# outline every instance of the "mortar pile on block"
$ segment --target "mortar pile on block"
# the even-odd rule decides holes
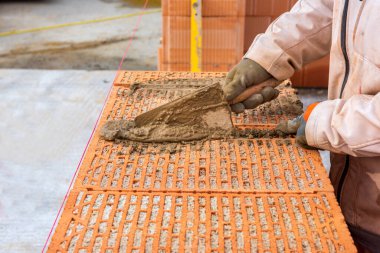
[[[100,129],[107,121],[120,119],[131,120],[143,113],[191,92],[224,79],[225,73],[149,72],[120,72],[113,88],[95,135],[91,142],[49,247],[48,252],[356,252],[355,248],[334,195],[332,187],[317,151],[310,151],[298,147],[291,136],[257,135],[261,132],[270,133],[280,120],[292,118],[303,110],[297,99],[295,91],[288,86],[282,86],[279,98],[272,102],[238,116],[234,114],[232,121],[235,127],[250,134],[217,140],[208,140],[179,143],[143,143],[124,140],[106,141],[100,137]]]

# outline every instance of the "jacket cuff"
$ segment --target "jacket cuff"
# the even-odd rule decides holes
[[[331,128],[332,113],[334,106],[334,101],[333,100],[327,101],[322,102],[315,106],[310,115],[306,123],[305,133],[307,142],[308,145],[316,148],[325,150],[330,148],[329,141],[325,138],[324,129],[328,129]],[[320,116],[323,115],[323,117]]]
[[[290,67],[290,65],[286,63],[289,57],[285,54],[287,53],[269,38],[271,37],[265,34],[259,34],[255,39],[250,48],[247,52],[244,57],[252,60],[256,62],[260,65],[269,73],[278,80],[285,80],[290,78],[295,72],[294,68]]]

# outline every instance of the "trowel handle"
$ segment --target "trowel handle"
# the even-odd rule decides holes
[[[279,81],[273,78],[272,78],[262,83],[257,85],[253,85],[253,86],[247,89],[237,97],[229,103],[232,104],[236,104],[244,101],[254,94],[255,94],[259,93],[262,89],[266,87],[270,87],[274,88],[278,86],[278,85],[282,83],[282,81]]]

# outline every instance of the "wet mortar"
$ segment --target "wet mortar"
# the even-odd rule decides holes
[[[248,128],[244,129],[234,128],[231,125],[231,112],[220,87],[220,79],[208,79],[204,80],[196,79],[180,79],[161,82],[133,83],[124,96],[130,97],[134,95],[137,90],[148,89],[153,92],[163,90],[176,92],[177,97],[182,95],[182,97],[176,99],[169,104],[165,104],[146,113],[138,116],[132,120],[109,120],[102,128],[100,133],[103,138],[107,140],[124,139],[143,142],[179,142],[209,139],[244,138],[285,138],[290,136],[276,129],[268,129]],[[256,113],[264,112],[269,115],[292,115],[296,116],[302,112],[302,104],[295,94],[290,94],[286,96],[281,96],[275,100],[259,107],[252,113]],[[284,89],[288,88],[288,84],[283,84],[278,89]],[[213,119],[204,119],[204,115],[209,115]],[[145,99],[138,94],[136,99],[141,100]],[[210,124],[206,121],[208,120],[212,123]]]
[[[230,108],[219,83],[214,84],[203,88],[154,109],[137,117],[132,121],[119,120],[106,122],[101,131],[101,136],[107,140],[113,140],[117,138],[143,142],[174,142],[189,141],[207,139],[220,139],[231,135],[234,131],[233,125],[230,117],[231,113]]]

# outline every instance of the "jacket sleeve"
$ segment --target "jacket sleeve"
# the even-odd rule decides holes
[[[334,0],[299,0],[290,12],[286,12],[271,24],[265,33],[257,36],[250,48],[244,57],[256,61],[278,80],[284,80],[289,78],[293,75],[295,71],[300,69],[305,65],[314,61],[328,54],[331,47],[332,21]]]
[[[369,157],[380,156],[380,93],[374,96],[368,95],[356,95],[346,100],[339,99],[326,101],[319,104],[312,112],[306,124],[306,138],[309,145],[322,149],[329,150],[335,153],[346,154],[358,157]]]

